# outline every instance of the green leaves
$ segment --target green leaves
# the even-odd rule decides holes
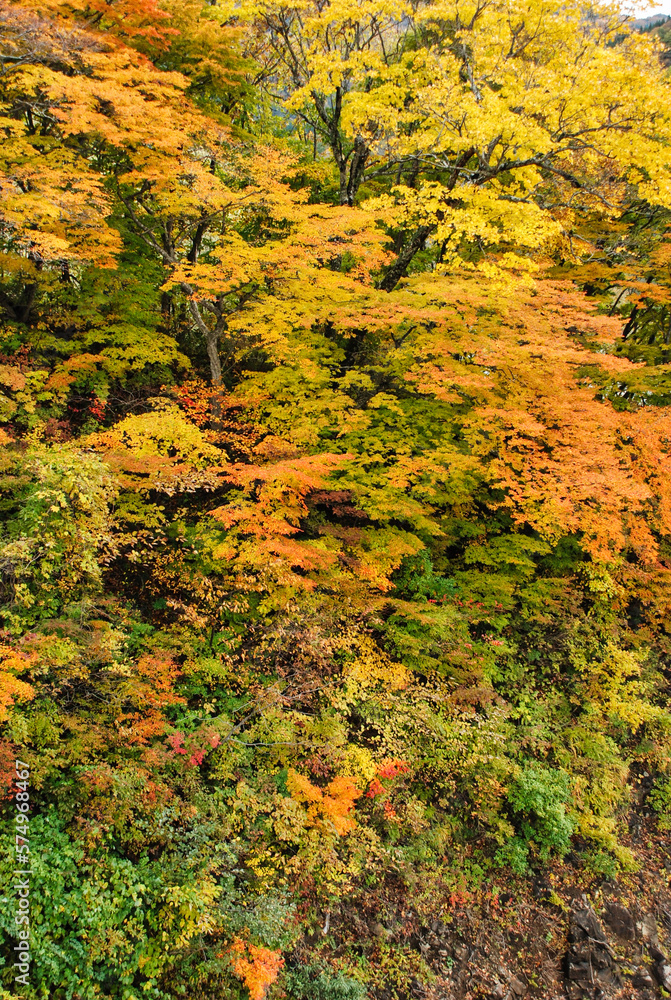
[[[569,814],[570,794],[570,780],[568,774],[559,770],[527,764],[519,776],[508,789],[507,800],[511,807],[513,820],[527,844],[532,841],[536,846],[541,859],[547,859],[551,851],[563,855],[568,850],[574,823]]]

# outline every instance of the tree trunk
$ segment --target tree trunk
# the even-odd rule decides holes
[[[182,283],[181,288],[189,297],[188,306],[193,319],[199,331],[205,339],[211,374],[212,383],[217,386],[221,384],[222,379],[221,364],[218,349],[218,344],[221,331],[219,321],[212,330],[204,320],[197,302],[192,298],[193,290],[187,283]]]
[[[442,221],[444,217],[443,211],[436,212],[437,222],[432,224],[420,226],[406,242],[402,248],[395,262],[386,273],[379,286],[383,290],[390,292],[395,288],[401,278],[405,276],[408,267],[417,252],[422,249],[428,236],[437,228],[438,222]],[[446,195],[453,191],[458,181],[461,169],[466,165],[476,150],[472,147],[462,152],[451,169],[451,175],[444,189]],[[415,160],[411,176],[408,180],[408,186],[414,186],[419,168],[419,161]],[[445,207],[451,207],[459,203],[444,196]],[[441,252],[441,258],[444,253],[444,248]]]
[[[405,244],[401,250],[395,262],[388,270],[379,286],[383,290],[389,292],[395,288],[401,278],[405,276],[408,267],[417,252],[421,249],[430,233],[435,229],[435,225],[425,225],[419,227]]]
[[[221,385],[222,379],[221,364],[218,349],[218,337],[211,335],[206,338],[207,351],[210,364],[212,383],[215,385]]]
[[[622,332],[622,340],[626,341],[630,335],[636,331],[638,321],[637,318],[639,310],[639,306],[635,305]]]
[[[361,136],[357,136],[355,140],[352,155],[349,172],[349,180],[347,186],[347,204],[352,208],[359,187],[363,179],[366,164],[370,151],[364,140]]]
[[[323,97],[315,91],[312,95],[317,112],[323,123],[330,148],[339,173],[339,205],[352,207],[359,187],[363,179],[364,170],[370,151],[364,139],[360,135],[355,138],[353,150],[345,154],[340,128],[342,109],[342,89],[336,86],[334,107],[329,111]]]
[[[337,163],[339,172],[339,204],[343,206],[348,204],[348,189],[347,166],[347,162],[341,158]]]

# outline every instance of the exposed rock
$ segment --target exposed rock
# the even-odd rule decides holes
[[[633,987],[641,988],[650,988],[654,986],[654,983],[647,969],[640,967],[635,973],[632,980]]]
[[[667,958],[663,956],[655,962],[653,970],[656,977],[663,988],[669,992],[671,992],[671,964]]]
[[[636,927],[634,919],[629,910],[626,907],[614,902],[607,904],[604,916],[604,920],[608,926],[617,936],[626,940],[635,940],[636,934]]]
[[[660,1000],[660,988],[671,995],[671,958],[663,909],[671,910],[671,896],[663,887],[657,895],[641,896],[638,901],[628,885],[602,890],[603,907],[596,913],[588,896],[569,897],[565,885],[559,885],[558,897],[565,907],[550,911],[542,899],[543,881],[540,875],[523,905],[500,912],[486,904],[479,910],[463,907],[444,912],[432,911],[419,920],[413,912],[402,912],[403,926],[394,921],[390,902],[379,900],[365,915],[365,930],[373,942],[403,939],[419,953],[436,978],[434,991],[424,995],[419,986],[407,996],[427,996],[434,1000],[566,1000]],[[571,909],[565,906],[570,898],[574,899]]]
[[[569,983],[569,996],[576,997],[581,995],[594,996],[604,985],[613,985],[617,983],[617,974],[615,970],[613,953],[607,941],[603,928],[591,906],[572,911],[569,921],[569,947],[566,957],[566,972]]]
[[[607,946],[607,939],[603,928],[594,911],[590,906],[583,909],[578,909],[573,911],[571,915],[570,926],[570,932],[578,932],[577,941],[584,937]]]
[[[646,944],[651,944],[656,947],[659,945],[658,932],[656,921],[652,913],[648,913],[643,916],[640,922],[636,926],[639,935]]]
[[[662,962],[666,961],[666,957],[662,951],[658,947],[651,943],[646,946],[652,959],[656,962]]]
[[[370,929],[372,934],[376,937],[382,940],[387,940],[391,935],[390,931],[386,928],[380,922],[376,922],[371,925]]]

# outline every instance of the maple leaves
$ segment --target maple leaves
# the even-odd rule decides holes
[[[363,212],[351,214],[334,208],[306,204],[307,191],[295,191],[280,178],[292,174],[293,161],[271,149],[256,150],[243,166],[246,183],[234,189],[223,184],[206,199],[204,190],[197,192],[201,200],[197,211],[187,203],[152,203],[144,191],[137,207],[124,200],[141,236],[158,252],[171,271],[165,287],[179,287],[187,297],[194,322],[205,339],[214,384],[223,381],[218,347],[223,338],[229,365],[239,361],[240,353],[259,346],[281,352],[286,346],[285,330],[291,330],[297,321],[287,310],[287,299],[304,324],[317,319],[309,304],[297,295],[298,289],[315,283],[315,299],[319,301],[339,287],[351,295],[385,262],[384,235],[376,228],[374,218]],[[158,238],[149,229],[161,220],[177,238]],[[251,242],[239,230],[253,226],[256,238]],[[152,181],[151,195],[158,197],[158,190]],[[346,275],[341,273],[346,258]]]
[[[288,773],[287,786],[292,796],[296,801],[306,803],[308,820],[312,825],[323,825],[326,830],[334,830],[340,837],[350,832],[356,827],[352,815],[354,803],[361,793],[352,779],[347,777],[337,777],[331,780],[324,790],[314,785],[304,776],[290,768]]]
[[[183,93],[189,82],[178,73],[159,70],[144,56],[120,42],[110,47],[107,34],[72,27],[66,51],[59,51],[62,34],[58,20],[43,19],[39,27],[44,38],[53,40],[54,58],[47,58],[42,50],[18,54],[14,70],[5,82],[3,121],[7,137],[2,164],[2,204],[9,249],[44,268],[64,260],[112,267],[121,246],[118,231],[108,223],[113,204],[108,188],[108,178],[123,175],[125,202],[130,205],[129,185],[138,187],[165,208],[200,216],[208,209],[218,211],[217,182],[210,171],[206,147],[219,148],[225,132],[187,103]],[[157,28],[133,27],[133,22],[167,17],[150,1],[141,8],[134,6],[131,17],[120,6],[102,3],[95,19],[104,25],[110,17],[121,32],[158,39]],[[21,15],[13,8],[2,6],[17,35],[23,37]],[[128,209],[145,237],[151,234],[132,209]],[[31,27],[35,16],[24,14]],[[55,55],[68,67],[66,73]]]
[[[359,315],[388,308],[364,291],[382,272],[381,289],[392,290],[423,246],[439,247],[438,270],[474,267],[484,274],[534,271],[535,259],[560,241],[579,210],[596,208],[609,183],[617,204],[627,171],[635,171],[641,194],[664,204],[664,171],[649,172],[665,126],[658,121],[649,133],[646,108],[664,104],[649,69],[653,54],[646,41],[627,36],[618,48],[605,46],[603,34],[590,30],[583,50],[573,54],[572,10],[553,20],[540,3],[538,32],[524,43],[526,11],[513,46],[493,11],[478,10],[467,27],[445,9],[375,11],[371,3],[358,10],[356,28],[339,8],[298,12],[263,4],[241,12],[268,32],[268,41],[286,65],[294,90],[287,105],[296,110],[311,100],[341,170],[341,209],[307,203],[307,193],[291,186],[292,158],[270,145],[250,149],[186,98],[187,78],[153,64],[118,36],[171,45],[166,11],[148,2],[130,17],[102,2],[94,20],[107,34],[72,28],[80,40],[69,76],[35,55],[31,70],[17,64],[13,85],[19,104],[7,93],[7,121],[12,137],[6,162],[5,217],[20,256],[36,270],[66,260],[111,265],[120,248],[119,235],[107,220],[112,208],[109,179],[127,222],[167,270],[166,287],[184,295],[192,321],[204,340],[215,385],[229,378],[246,354],[260,347],[281,355],[293,330],[327,322],[356,324]],[[398,183],[406,164],[425,162],[442,176],[415,185],[399,183],[360,212],[351,208],[365,165],[374,152],[379,160],[398,165]],[[440,23],[449,45],[408,50],[393,41],[405,19],[417,32]],[[618,116],[604,117],[605,98],[593,84],[603,61],[615,88],[636,78],[630,102],[619,101]],[[634,124],[646,131],[638,167],[617,144]],[[413,231],[392,261],[378,220],[397,233]],[[566,89],[562,68],[574,54],[581,69],[570,87],[571,107],[559,108]],[[608,158],[594,140],[588,150],[581,138],[585,129],[609,141]],[[453,124],[455,101],[468,112],[459,138]],[[555,98],[543,100],[545,118],[537,120],[535,100],[542,87]],[[408,91],[400,112],[393,89]],[[534,76],[518,72],[518,64],[537,67]],[[101,42],[111,31],[116,41],[111,49]],[[298,23],[305,39],[293,48]],[[416,119],[418,106],[429,110],[426,118]],[[624,174],[614,165],[622,152]],[[555,206],[568,197],[571,208]],[[82,145],[96,154],[82,156]],[[47,38],[55,32],[44,22]]]
[[[606,5],[588,26],[578,6],[539,3],[474,5],[467,13],[457,3],[389,4],[328,5],[263,3],[250,4],[246,15],[262,25],[275,60],[268,82],[280,79],[290,90],[285,111],[328,146],[339,174],[340,204],[353,204],[367,169],[394,186],[374,203],[377,209],[392,209],[397,255],[380,284],[391,291],[419,252],[430,246],[440,268],[477,268],[486,273],[529,268],[535,259],[565,242],[575,219],[586,209],[612,214],[622,202],[627,183],[638,185],[641,198],[667,205],[670,181],[661,157],[651,152],[670,127],[654,110],[666,105],[665,84],[656,71],[657,50],[651,40],[623,30],[623,18]],[[642,137],[640,144],[629,142],[633,130]],[[608,43],[617,34],[619,45]]]
[[[393,69],[387,77],[384,72],[404,47],[404,22],[412,13],[411,4],[399,3],[382,5],[364,0],[354,5],[332,2],[326,5],[307,3],[289,5],[263,1],[244,4],[242,11],[246,17],[260,24],[266,38],[269,51],[265,58],[269,82],[276,86],[276,78],[289,92],[286,108],[305,130],[305,139],[309,142],[309,131],[313,132],[315,155],[318,137],[329,147],[338,172],[338,199],[341,205],[353,205],[373,152],[373,145],[364,130],[352,129],[348,115],[353,94],[369,86],[376,77],[382,77],[383,85],[393,78]]]
[[[334,469],[339,486],[351,489],[363,514],[378,523],[401,515],[419,528],[441,535],[430,508],[466,495],[480,482],[505,491],[505,500],[497,503],[553,545],[566,533],[579,536],[584,549],[597,559],[613,560],[633,543],[649,562],[657,544],[638,519],[644,511],[655,521],[655,532],[667,533],[666,501],[660,506],[655,498],[667,495],[661,486],[650,489],[652,470],[643,472],[642,454],[624,442],[641,440],[664,426],[649,410],[624,415],[596,397],[601,376],[592,374],[595,369],[612,377],[625,377],[632,365],[610,354],[620,328],[617,320],[600,315],[567,285],[545,281],[524,293],[499,298],[498,306],[475,283],[419,278],[409,284],[395,308],[398,333],[387,340],[386,363],[405,389],[435,400],[434,412],[443,414],[445,433],[431,426],[431,449],[425,443],[409,446],[410,414],[429,404],[380,392],[369,375],[332,380],[327,392],[316,379],[313,384],[340,425],[339,438],[344,453]],[[290,416],[276,390],[277,374],[261,377],[253,375],[237,389],[236,398],[264,408],[286,440],[298,440],[301,415]],[[249,534],[279,533],[294,535],[309,512],[304,499],[286,527],[259,519],[260,506],[248,507]],[[243,525],[236,501],[229,499],[216,515],[228,526]],[[584,339],[600,346],[598,355],[579,345],[568,330],[579,330]],[[661,440],[653,449],[659,466],[666,464],[667,448]],[[380,454],[380,481],[371,477],[371,455]],[[313,448],[320,438],[313,423],[303,440]],[[263,400],[264,386],[273,387],[274,413]],[[409,534],[398,558],[418,550]],[[252,465],[244,475],[262,482],[270,472],[254,472]],[[372,529],[362,526],[358,532],[374,546]],[[352,398],[361,392],[366,405],[355,405]],[[376,375],[380,369],[380,337],[378,333]],[[387,552],[392,556],[392,535],[386,535]],[[368,574],[361,561],[357,571],[361,579]],[[422,495],[421,513],[411,501]],[[392,321],[390,313],[380,319],[380,327]],[[404,312],[412,310],[413,326],[409,326]],[[398,442],[391,428],[398,425]]]
[[[176,33],[166,22],[170,16],[164,7],[156,0],[141,0],[134,2],[126,0],[57,0],[47,0],[41,5],[43,10],[56,17],[58,26],[72,28],[72,21],[77,26],[80,22],[86,27],[94,26],[104,31],[109,44],[110,38],[138,39],[152,40],[156,43],[163,43]],[[18,0],[15,6],[28,8],[32,5],[24,0]]]
[[[267,989],[276,979],[285,962],[280,954],[269,949],[235,938],[230,949],[232,957],[232,965],[235,975],[243,981],[248,990],[251,1000],[263,1000]]]
[[[212,511],[212,516],[228,529],[226,539],[214,553],[220,558],[236,559],[241,568],[246,567],[264,575],[278,558],[287,565],[279,580],[303,587],[314,586],[308,577],[298,577],[291,569],[301,569],[303,573],[328,567],[335,562],[335,556],[322,541],[294,541],[292,537],[301,531],[301,523],[309,513],[305,498],[325,483],[329,473],[343,461],[341,456],[323,454],[263,466],[243,465],[227,469],[224,474],[226,479],[242,489],[223,506]]]
[[[33,686],[20,679],[17,675],[32,666],[38,657],[34,654],[26,654],[16,650],[9,646],[0,647],[0,721],[5,721],[9,714],[8,710],[19,700],[28,701],[34,697],[35,692]]]
[[[148,168],[183,139],[183,131],[166,129],[166,121],[181,121],[179,109],[186,115],[187,135],[194,117],[184,103],[183,90],[188,82],[176,74],[160,73],[145,57],[120,44],[109,45],[109,37],[91,29],[91,19],[84,28],[68,19],[64,24],[56,13],[72,15],[66,5],[55,5],[51,17],[40,17],[15,5],[3,4],[0,14],[7,29],[10,71],[3,75],[0,97],[4,138],[0,169],[0,213],[3,221],[2,248],[4,269],[23,279],[24,289],[17,306],[9,309],[13,319],[26,325],[32,321],[38,289],[49,282],[52,275],[65,284],[86,265],[114,269],[122,244],[118,229],[109,223],[115,201],[109,189],[109,178],[133,146]],[[120,15],[128,30],[134,21],[114,5],[114,16]]]
[[[609,404],[597,402],[588,375],[581,386],[575,375],[581,365],[587,369],[591,360],[560,332],[551,345],[541,325],[561,327],[577,321],[584,336],[607,341],[617,333],[619,327],[608,319],[577,312],[567,321],[573,309],[580,309],[580,301],[567,287],[539,284],[535,295],[527,301],[535,309],[534,329],[525,333],[525,344],[507,343],[502,324],[498,340],[479,347],[474,338],[471,362],[486,374],[479,387],[482,400],[494,401],[496,393],[504,395],[505,405],[485,403],[484,411],[466,422],[477,452],[493,456],[492,470],[517,509],[516,518],[526,521],[548,539],[558,538],[553,532],[580,532],[585,548],[597,558],[609,559],[626,546],[626,535],[632,519],[652,498],[640,476],[636,455],[626,460],[622,446],[631,426],[647,424],[648,415],[644,412],[628,418],[616,413]],[[599,366],[618,372],[621,361],[600,355]],[[507,320],[515,327],[516,309],[511,304]],[[485,438],[479,437],[480,420],[486,422]],[[488,383],[499,386],[493,395],[488,390]],[[659,449],[658,460],[664,462],[665,449]]]
[[[118,482],[138,492],[157,490],[169,494],[175,491],[211,486],[217,481],[217,463],[221,458],[220,453],[210,445],[199,428],[185,418],[178,408],[159,398],[152,412],[125,418],[108,431],[102,431],[90,436],[88,443],[105,456],[110,467],[119,474]]]

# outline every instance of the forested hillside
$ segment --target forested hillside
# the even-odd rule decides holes
[[[618,4],[547,0],[116,0],[0,0],[0,761],[3,904],[0,910],[0,996],[38,1000],[455,1000],[670,995],[671,849],[671,87],[660,33],[639,31]]]

